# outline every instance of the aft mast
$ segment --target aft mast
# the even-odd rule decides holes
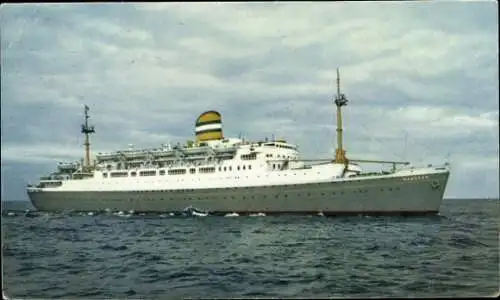
[[[346,152],[343,148],[343,135],[342,122],[342,118],[341,107],[347,105],[348,101],[344,94],[340,94],[340,81],[339,70],[337,67],[337,94],[334,101],[337,107],[337,146],[335,158],[335,163],[343,164],[347,165],[348,161],[345,155]]]
[[[84,111],[85,118],[85,122],[86,123],[82,124],[81,132],[85,135],[85,140],[84,144],[85,148],[85,157],[83,166],[83,170],[87,171],[91,169],[90,162],[90,139],[89,134],[95,133],[94,126],[88,124],[89,114],[88,116],[89,107],[85,104]]]

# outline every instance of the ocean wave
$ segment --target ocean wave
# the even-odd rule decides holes
[[[200,218],[192,215],[146,214],[142,216],[136,213],[126,218],[105,212],[96,212],[92,215],[73,212],[60,213],[20,212],[2,219],[4,233],[3,259],[5,293],[12,298],[79,298],[92,299],[115,298],[199,298],[203,297],[224,298],[250,297],[254,298],[379,297],[416,297],[470,295],[491,295],[499,289],[497,212],[485,207],[480,218],[470,213],[465,219],[462,207],[460,212],[442,211],[444,216],[436,218],[344,217],[332,218],[293,216],[276,216],[261,218],[246,216],[227,218],[211,215]]]

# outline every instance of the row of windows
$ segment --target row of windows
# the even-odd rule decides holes
[[[237,169],[238,171],[243,170],[248,170],[246,169],[251,170],[252,168],[252,166],[250,165],[247,166],[245,165],[241,166],[237,166]],[[224,171],[232,171],[232,167],[230,166],[228,167],[220,167],[219,166],[218,171],[226,172]]]
[[[405,181],[412,180],[422,180],[427,179],[430,177],[427,175],[420,175],[420,176],[404,177],[401,179]]]
[[[278,144],[270,143],[268,144],[263,144],[266,146],[281,148],[292,149],[292,150],[296,150],[296,148],[288,145],[284,145]]]
[[[203,168],[199,168],[199,172],[202,173],[214,173],[215,171],[215,167],[205,167]],[[193,169],[190,170],[193,171],[195,170]],[[191,172],[193,173],[195,172]]]
[[[277,158],[289,159],[291,156],[289,156],[277,154]],[[266,154],[266,157],[271,158],[273,157],[273,154]]]
[[[171,175],[177,175],[186,174],[186,169],[172,169],[168,171],[168,174]],[[195,169],[191,169],[191,171],[193,170]],[[162,175],[161,172],[160,175]],[[193,173],[192,171],[191,173]]]
[[[172,169],[167,171],[169,175],[181,175],[187,173],[187,169]],[[214,173],[217,169],[214,167],[204,167],[199,169],[199,173]],[[138,176],[156,176],[156,170],[149,170],[147,171],[140,171]],[[415,176],[411,177],[402,178],[402,180],[407,181],[428,179],[428,176]],[[123,177],[127,177],[127,172],[113,172],[109,174],[111,178]],[[242,166],[237,166],[237,171],[244,170],[251,170],[253,165],[244,165]],[[220,172],[232,171],[232,167],[231,166],[227,167],[219,167],[218,170]],[[273,170],[279,169],[282,166],[279,164],[273,164]],[[189,171],[190,174],[196,174],[196,168],[190,168]],[[135,171],[130,172],[130,176],[133,177],[137,176],[137,172]],[[162,176],[166,174],[165,170],[160,170],[158,174]],[[103,173],[103,177],[107,179],[108,173]],[[353,182],[361,182],[360,180],[352,181]],[[297,173],[293,173],[293,175],[297,175]],[[389,188],[388,190],[390,191],[393,189]],[[305,176],[308,173],[304,173]],[[285,176],[288,174],[282,174]],[[331,182],[334,183],[339,183],[337,182]],[[256,176],[259,178],[261,176]]]
[[[181,175],[187,173],[186,169],[172,169],[167,171],[169,175]],[[198,169],[199,173],[214,173],[217,169],[214,167],[203,167]],[[125,177],[129,176],[127,172],[111,172],[109,175],[112,178]],[[156,170],[149,170],[147,171],[140,171],[138,176],[156,176]],[[241,166],[237,166],[237,170],[251,170],[253,166],[249,165],[245,165]],[[231,166],[227,167],[219,167],[218,170],[221,171],[232,171],[232,167]],[[190,168],[189,171],[190,174],[196,174],[196,168]],[[133,177],[137,176],[137,172],[135,171],[130,172],[130,176]],[[165,170],[160,170],[158,174],[162,176],[166,174]],[[103,173],[103,178],[107,178],[109,173]]]
[[[128,177],[128,172],[113,172],[115,173],[110,173],[110,177],[116,178],[117,177]]]
[[[253,187],[238,187],[216,188],[210,190],[227,190],[246,189],[244,190],[253,189],[261,189],[281,187],[285,187],[300,186],[297,184],[289,184],[287,185],[273,185]],[[157,192],[167,192],[172,193],[179,192],[183,192],[196,191],[193,189],[180,189],[178,190],[160,190],[152,191],[154,190],[149,190],[131,191],[134,192],[140,193]],[[400,190],[400,187],[390,187],[385,189],[383,188],[380,189],[381,192],[387,191],[391,192]],[[366,189],[361,189],[357,190],[355,189],[351,192],[356,193],[366,193],[369,191]],[[332,183],[317,183],[317,185],[321,185],[324,186]],[[341,195],[345,194],[342,190],[341,192],[337,192]],[[323,191],[321,194],[322,196],[327,195]],[[200,192],[205,192],[207,191],[201,190],[197,190]],[[332,192],[332,195],[335,195],[336,192]],[[164,172],[164,170],[160,170],[160,172]],[[334,184],[340,182],[333,182]],[[311,193],[306,194],[309,196]],[[186,170],[184,169],[178,169],[181,170]],[[300,196],[300,194],[297,195]],[[131,172],[134,173],[136,172]]]
[[[205,200],[210,198],[215,199],[233,199],[240,198],[244,200],[247,199],[263,198],[261,199],[273,198],[277,199],[281,197],[283,198],[287,198],[293,194],[284,194],[264,195],[242,195],[238,197],[234,195],[228,196],[213,196],[193,197],[195,196],[189,197],[184,197],[184,200]],[[334,192],[326,193],[328,192],[314,193],[309,192],[305,193],[296,193],[295,195],[298,197],[308,197],[316,195],[327,196],[329,195],[334,196],[339,195],[343,195],[347,192],[342,191],[338,192]],[[368,190],[353,190],[352,193],[366,193]],[[394,191],[391,187],[388,191]],[[400,188],[398,187],[394,190],[399,190]],[[172,200],[175,198],[166,198]],[[132,197],[129,201],[133,201]],[[161,198],[161,200],[165,200],[165,198]],[[160,191],[163,192],[168,192],[166,191]],[[150,200],[155,200],[153,199],[147,199]],[[383,189],[380,190],[383,191]]]
[[[154,171],[140,171],[139,174],[141,176],[156,176],[156,171],[152,170]]]
[[[252,154],[247,154],[241,155],[241,159],[244,160],[256,160],[257,156],[257,154],[255,153],[250,153]]]

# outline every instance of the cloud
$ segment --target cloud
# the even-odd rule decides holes
[[[241,133],[250,138],[283,137],[299,145],[304,157],[332,156],[335,145],[335,109],[332,99],[335,92],[336,67],[341,67],[341,88],[350,101],[344,111],[345,142],[349,156],[357,158],[411,160],[417,164],[438,163],[450,158],[455,166],[447,195],[498,196],[498,17],[495,2],[376,2],[270,3],[212,3],[40,4],[4,5],[0,8],[2,65],[1,90],[2,171],[8,163],[25,170],[26,174],[4,175],[9,183],[36,177],[50,170],[50,164],[63,159],[79,159],[83,153],[83,138],[79,132],[84,104],[88,104],[97,133],[92,137],[93,153],[126,148],[131,143],[139,147],[157,147],[166,141],[179,142],[194,138],[194,121],[202,111],[214,109],[222,113],[225,136],[236,136]],[[25,198],[21,185],[11,184],[6,189],[7,198]],[[468,177],[475,181],[467,186]]]

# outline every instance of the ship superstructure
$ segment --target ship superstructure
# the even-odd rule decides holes
[[[383,214],[425,214],[438,212],[449,174],[447,166],[419,168],[410,167],[398,170],[395,166],[410,164],[406,162],[360,160],[347,159],[343,146],[341,108],[347,104],[347,98],[340,91],[340,77],[337,69],[337,94],[334,100],[337,108],[337,148],[334,160],[309,160],[301,158],[298,146],[281,139],[266,139],[257,141],[223,137],[222,118],[218,111],[206,111],[196,119],[194,130],[196,139],[183,144],[165,144],[153,149],[127,149],[106,153],[96,153],[94,162],[90,162],[90,147],[89,134],[96,131],[88,122],[89,107],[85,106],[85,122],[82,126],[82,131],[85,135],[85,159],[79,162],[59,163],[57,172],[42,178],[36,186],[28,186],[28,193],[34,206],[41,210],[59,211],[64,210],[93,211],[106,209],[144,211],[179,211],[189,206],[212,212],[268,213]],[[363,173],[358,163],[393,163],[393,170],[374,173]]]

